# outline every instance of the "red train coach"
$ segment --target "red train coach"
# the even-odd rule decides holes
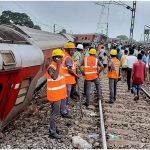
[[[62,48],[65,43],[70,40],[73,40],[71,36],[65,35],[55,34],[39,30],[37,30],[25,27],[17,26],[12,26],[0,25],[0,130],[5,126],[16,116],[29,104],[32,99],[32,96],[36,88],[42,84],[46,79],[45,72],[47,65],[50,61],[51,53],[54,48]]]

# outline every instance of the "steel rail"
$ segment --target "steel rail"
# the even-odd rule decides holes
[[[100,99],[99,101],[99,106],[100,120],[101,133],[102,137],[102,143],[103,149],[107,149],[106,135],[104,123],[104,120],[102,108],[102,103]]]
[[[142,87],[141,86],[142,93],[143,91],[145,95],[149,98],[150,98],[150,94]]]

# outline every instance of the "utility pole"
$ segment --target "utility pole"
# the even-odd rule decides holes
[[[53,28],[54,26],[54,34],[56,31],[56,24],[54,24]]]
[[[150,27],[150,26],[146,25],[144,27],[144,43],[148,46],[149,41]]]
[[[131,23],[130,31],[129,42],[132,43],[133,37],[134,23],[135,19],[136,5],[136,1],[133,1],[133,7],[132,8],[124,3],[125,2],[119,1],[111,1],[107,2],[107,1],[102,3],[100,2],[95,2],[95,4],[103,6],[101,5],[109,5],[110,4],[123,6],[124,7],[132,12]]]
[[[107,28],[106,32],[107,40],[108,42],[108,32],[109,26],[108,22],[109,16],[109,6],[108,4],[108,8],[107,17]]]
[[[131,9],[132,13],[131,20],[130,35],[129,39],[130,43],[132,43],[133,37],[134,24],[135,20],[136,4],[136,1],[133,1],[133,8]]]

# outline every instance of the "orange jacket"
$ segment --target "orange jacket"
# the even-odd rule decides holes
[[[49,75],[47,71],[46,70],[47,82],[47,99],[50,101],[58,101],[62,99],[65,99],[67,97],[67,93],[65,79],[64,74],[61,66],[60,69],[58,77],[56,80],[53,80],[50,75]],[[53,60],[52,63],[49,65],[48,70],[50,67],[53,68],[55,71],[57,66],[57,65]]]
[[[65,56],[62,63],[62,67],[63,69],[66,82],[66,84],[75,84],[76,83],[75,76],[74,76],[70,74],[66,65],[66,59],[69,58],[72,60],[72,65],[73,63],[72,69],[74,73],[76,73],[76,69],[74,59],[66,52],[65,51]]]
[[[110,71],[108,70],[107,76],[108,78],[117,79],[119,78],[119,72],[120,62],[117,58],[113,58],[111,59],[112,63],[112,66]]]
[[[98,59],[96,57],[92,56],[87,56],[89,57],[85,57],[84,60],[84,68],[85,80],[93,80],[97,78],[98,78],[98,64],[97,66],[98,62]]]

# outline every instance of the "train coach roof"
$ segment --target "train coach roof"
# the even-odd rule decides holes
[[[57,34],[48,32],[35,29],[30,28],[23,26],[19,26],[17,25],[18,28],[23,31],[25,36],[26,35],[31,43],[36,45],[40,48],[44,50],[45,49],[60,47],[63,47],[66,42],[69,41],[73,41],[73,39],[70,35],[66,34],[60,35],[62,34]]]

